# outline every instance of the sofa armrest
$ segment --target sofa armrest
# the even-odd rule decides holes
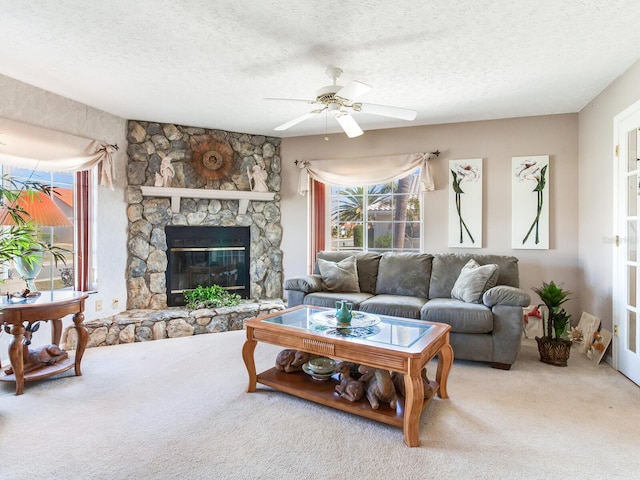
[[[491,307],[498,305],[525,307],[530,304],[530,295],[523,290],[515,287],[500,285],[486,291],[483,296],[483,304],[489,307]]]
[[[322,291],[322,280],[321,276],[316,274],[311,274],[313,275],[308,275],[296,277],[291,278],[286,280],[284,284],[284,289],[287,290],[300,291],[305,293],[309,293],[318,292]]]

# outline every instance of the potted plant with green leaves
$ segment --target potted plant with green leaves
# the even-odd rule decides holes
[[[43,260],[43,255],[46,251],[51,254],[56,265],[59,261],[65,262],[64,256],[67,251],[58,247],[48,244],[39,237],[38,228],[21,205],[20,199],[26,196],[34,196],[38,191],[49,195],[51,188],[38,182],[28,181],[19,183],[6,176],[0,177],[0,223],[3,227],[0,233],[0,270],[6,268],[10,261],[19,261],[24,270],[38,269]]]
[[[545,363],[557,366],[567,366],[567,361],[569,357],[572,343],[567,338],[567,334],[570,324],[570,315],[562,306],[565,302],[569,300],[570,291],[563,289],[552,281],[548,283],[544,282],[541,288],[533,288],[533,290],[540,298],[546,308],[543,311],[543,335],[540,337],[535,337],[537,342],[541,361]]]

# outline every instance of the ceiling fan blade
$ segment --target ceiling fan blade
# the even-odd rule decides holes
[[[354,110],[370,114],[396,118],[411,121],[415,119],[418,113],[414,110],[383,105],[369,104],[362,103],[358,105],[354,105]]]
[[[353,138],[359,136],[363,134],[362,130],[352,116],[346,112],[342,111],[335,111],[334,115],[336,119],[342,128],[349,138]]]
[[[274,128],[275,131],[281,131],[286,130],[291,127],[308,119],[321,112],[323,110],[313,110],[315,111],[308,112],[285,123]]]
[[[355,100],[358,97],[368,92],[372,87],[368,85],[358,81],[350,81],[347,85],[341,88],[335,95],[341,98],[351,101]]]
[[[279,101],[298,102],[312,104],[316,103],[316,100],[302,99],[281,98],[263,98],[263,100],[272,101]]]

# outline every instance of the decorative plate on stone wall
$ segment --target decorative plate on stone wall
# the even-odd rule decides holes
[[[192,138],[192,156],[195,169],[205,178],[211,180],[219,180],[229,176],[232,166],[233,152],[229,144],[209,138],[201,141],[197,139]]]

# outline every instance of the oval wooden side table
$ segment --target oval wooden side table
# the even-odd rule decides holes
[[[88,293],[63,290],[54,291],[42,291],[39,296],[28,298],[16,303],[6,296],[0,297],[0,326],[10,325],[13,337],[9,346],[9,357],[13,373],[9,374],[0,373],[0,381],[14,381],[16,385],[16,395],[21,395],[24,391],[24,382],[46,378],[68,370],[74,367],[76,376],[81,376],[81,362],[88,340],[89,335],[83,324],[84,318],[84,306]],[[47,365],[27,373],[24,372],[23,351],[23,345],[25,329],[24,322],[51,321],[52,325],[51,332],[52,344],[59,345],[62,332],[62,318],[68,315],[73,315],[73,322],[78,335],[78,341],[75,354],[58,363]]]

